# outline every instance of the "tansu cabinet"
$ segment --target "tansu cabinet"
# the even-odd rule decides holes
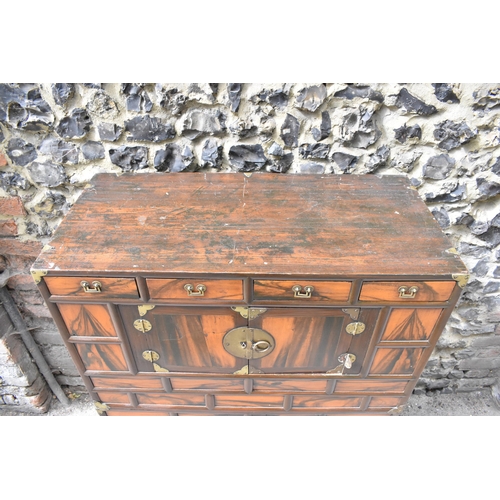
[[[407,401],[468,279],[467,269],[406,177],[208,173],[97,175],[62,222],[50,244],[46,245],[32,268],[33,275],[98,411],[104,415],[304,415],[385,414],[398,411]]]

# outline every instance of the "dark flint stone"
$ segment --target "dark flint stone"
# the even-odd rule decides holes
[[[487,231],[479,235],[476,236],[483,241],[484,241],[489,244],[490,247],[496,247],[500,242],[500,228],[494,227],[490,227]]]
[[[10,103],[16,103],[22,106],[25,104],[26,98],[26,91],[21,88],[7,84],[0,83],[0,121],[5,121],[7,117],[7,109]]]
[[[16,188],[24,190],[28,190],[31,185],[27,179],[23,177],[19,174],[14,172],[0,172],[0,185],[6,192],[11,188]]]
[[[62,119],[56,129],[56,131],[62,138],[77,138],[85,136],[89,132],[92,122],[86,110],[79,108],[72,110],[71,115]]]
[[[409,93],[406,88],[402,88],[399,93],[395,105],[407,113],[414,113],[419,115],[428,116],[437,113],[437,110],[434,106],[425,104],[424,102]]]
[[[213,95],[216,96],[218,89],[219,84],[217,83],[209,83],[209,85],[211,89]]]
[[[469,225],[469,228],[473,234],[478,235],[484,234],[487,231],[489,227],[489,223],[485,221],[474,221],[473,223]]]
[[[327,95],[326,87],[322,84],[318,86],[312,86],[301,89],[298,93],[296,99],[296,107],[307,110],[313,112],[317,110],[319,106],[323,103]]]
[[[122,133],[123,128],[113,123],[99,123],[98,126],[98,130],[99,136],[101,140],[109,141],[113,142],[119,139]]]
[[[267,153],[273,156],[283,156],[283,149],[280,145],[275,142],[273,142],[273,143],[269,148]]]
[[[326,144],[322,144],[316,143],[318,144],[302,144],[299,149],[299,154],[303,159],[312,158],[318,158],[322,159],[327,158],[330,150],[330,146]]]
[[[44,155],[50,156],[51,160],[58,163],[78,164],[79,154],[79,150],[76,144],[65,142],[64,140],[52,137],[48,137],[42,141],[39,147],[39,151]]]
[[[423,177],[436,180],[441,180],[447,178],[452,170],[455,164],[455,160],[447,155],[445,154],[440,154],[429,158],[423,168]]]
[[[259,170],[265,166],[268,160],[264,153],[262,146],[259,144],[254,145],[238,145],[232,146],[229,150],[229,161],[232,166],[236,168],[237,171],[244,172]]]
[[[147,112],[151,111],[153,105],[147,93],[141,85],[130,83],[122,84],[121,90],[124,95],[126,95],[126,105],[128,111],[134,111],[139,112],[143,111]]]
[[[348,85],[344,90],[339,91],[334,94],[334,97],[343,98],[351,100],[355,98],[365,98],[382,103],[384,100],[383,96],[380,92],[374,91],[371,87],[367,86],[362,86]]]
[[[270,167],[270,171],[278,173],[284,173],[288,171],[292,164],[294,159],[293,153],[289,153],[276,160],[273,161]]]
[[[360,108],[355,112],[347,114],[344,118],[343,123],[343,127],[344,143],[348,146],[365,149],[376,142],[381,137],[381,131],[376,126],[374,119],[373,112],[362,108]]]
[[[26,142],[20,138],[14,138],[9,141],[7,146],[6,151],[9,157],[16,165],[25,166],[37,158],[37,152],[35,148],[32,144]]]
[[[86,108],[92,113],[102,117],[114,116],[118,114],[118,107],[114,100],[106,93],[103,91],[97,91],[92,94],[91,98],[87,104]]]
[[[227,85],[228,97],[231,104],[231,111],[236,112],[239,108],[241,97],[241,83],[228,83]]]
[[[332,158],[341,170],[345,173],[349,173],[350,169],[354,167],[359,157],[340,152],[335,152],[337,153],[333,153]]]
[[[83,86],[87,88],[96,89],[100,89],[102,88],[102,84],[100,83],[83,83]]]
[[[215,140],[211,139],[207,139],[203,147],[201,157],[204,167],[220,167],[222,162],[222,146],[219,146]]]
[[[156,152],[154,160],[154,166],[157,171],[162,172],[168,171],[173,172],[180,172],[186,170],[191,164],[194,158],[191,149],[186,145],[182,152],[181,151],[180,147],[176,144],[167,144],[164,150],[160,150]]]
[[[42,99],[38,87],[27,91],[26,98],[22,104],[15,102],[11,102],[7,108],[7,119],[12,127],[32,131],[37,131],[45,129],[53,124],[54,120],[54,116],[50,107],[47,102]]]
[[[477,134],[470,129],[465,122],[457,123],[447,120],[440,123],[435,126],[434,134],[434,138],[439,141],[438,146],[442,149],[449,151],[458,147],[468,142],[477,135]]]
[[[442,102],[451,103],[459,103],[460,101],[454,93],[452,89],[448,84],[444,83],[433,83],[434,91],[437,99]]]
[[[487,274],[489,267],[489,258],[486,258],[481,260],[476,264],[472,270],[476,277],[483,277]]]
[[[367,163],[366,164],[367,172],[371,173],[375,171],[379,168],[385,166],[389,158],[390,150],[387,146],[384,145],[376,150],[376,152],[370,155]]]
[[[162,124],[160,118],[153,118],[148,115],[144,116],[139,116],[125,122],[125,130],[131,133],[127,140],[159,142],[175,137],[175,132],[174,127],[168,124],[166,125]]]
[[[421,139],[421,128],[418,124],[408,127],[404,124],[403,126],[397,129],[394,129],[395,135],[395,139],[399,141],[400,143],[404,143],[407,139],[412,138],[416,138]]]
[[[96,160],[105,158],[105,151],[102,143],[94,141],[89,141],[82,145],[82,151],[83,155],[86,160]]]
[[[500,283],[498,282],[490,282],[484,287],[483,292],[484,294],[493,293],[497,293],[500,289]]]
[[[64,106],[68,101],[74,94],[74,90],[75,88],[74,84],[70,83],[56,83],[52,85],[52,94],[56,103],[60,106]]]
[[[109,149],[109,155],[112,163],[120,167],[125,171],[130,171],[142,169],[148,167],[147,157],[148,155],[148,148],[139,146],[133,147],[122,146],[117,149]]]
[[[274,107],[280,108],[281,109],[285,107],[288,103],[288,98],[289,98],[288,94],[280,90],[277,90],[270,93],[267,98],[268,102]]]
[[[479,200],[483,200],[494,197],[500,194],[500,184],[494,182],[490,182],[483,178],[477,178],[476,183],[479,191],[481,195]]]
[[[450,221],[449,216],[447,212],[444,208],[439,208],[441,209],[436,209],[432,210],[432,214],[439,224],[442,229],[446,228],[450,226]]]
[[[258,135],[258,127],[246,121],[242,120],[237,120],[229,125],[229,129],[232,134],[238,136],[242,138],[252,137]]]
[[[179,115],[182,111],[185,105],[186,101],[186,96],[183,94],[176,88],[164,90],[162,84],[156,84],[156,91],[159,101],[160,106],[169,111],[173,115]]]
[[[185,113],[183,120],[183,126],[182,135],[192,140],[195,139],[203,134],[217,134],[222,133],[225,129],[225,115],[218,110],[201,110],[192,108]]]
[[[493,165],[492,164],[491,171],[494,173],[498,175],[500,174],[500,156],[499,159],[498,157]]]
[[[317,163],[309,162],[311,163],[303,163],[299,164],[298,169],[298,173],[307,174],[323,174],[325,169],[325,165]]]
[[[469,214],[465,213],[462,213],[460,217],[456,220],[455,224],[457,225],[461,225],[468,226],[474,222],[474,218]]]
[[[411,178],[410,180],[410,184],[415,187],[418,187],[422,185],[422,181],[419,179],[415,178]]]
[[[490,226],[495,227],[496,227],[500,228],[500,213],[494,217],[490,223]]]
[[[431,202],[443,202],[452,203],[457,202],[465,198],[466,191],[464,185],[457,185],[459,186],[449,193],[435,195],[432,193],[426,193],[425,196],[426,201]]]
[[[289,147],[296,147],[298,144],[298,138],[300,126],[299,122],[296,117],[287,113],[286,117],[281,128],[281,132],[280,135],[285,145]]]
[[[480,258],[488,254],[489,254],[489,250],[484,247],[463,242],[460,242],[457,249],[460,254],[472,256],[478,258]]]
[[[330,135],[331,131],[331,121],[329,113],[325,110],[322,114],[322,119],[320,129],[314,128],[312,129],[312,133],[314,140],[318,141],[318,142],[326,138]]]
[[[55,187],[61,185],[69,180],[62,165],[57,165],[50,162],[41,163],[39,162],[33,162],[32,164],[26,167],[33,181],[41,186],[50,187]]]
[[[4,141],[3,140],[5,139],[5,137],[1,128],[0,129],[0,143]]]
[[[493,272],[493,277],[496,278],[500,278],[500,266],[497,266]]]

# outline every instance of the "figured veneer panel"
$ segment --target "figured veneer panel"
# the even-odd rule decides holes
[[[394,309],[391,313],[386,327],[382,336],[381,341],[425,341],[429,339],[434,328],[442,312],[442,309]]]
[[[289,300],[299,303],[322,302],[345,302],[348,300],[351,287],[351,282],[346,282],[340,281],[336,282],[324,281],[318,281],[303,279],[297,279],[295,280],[255,280],[253,285],[254,295],[254,299],[258,301]],[[302,286],[302,291],[299,293],[304,293],[304,288],[311,285],[314,289],[311,294],[311,297],[295,297],[292,287],[296,285]]]
[[[312,392],[325,393],[327,381],[325,380],[293,380],[269,379],[255,378],[253,381],[253,392],[257,393],[262,392]]]
[[[99,371],[128,371],[127,364],[120,345],[114,344],[105,344],[101,343],[97,344],[85,343],[75,343],[74,345],[76,348],[86,369],[86,370]]]
[[[172,377],[170,380],[172,387],[174,391],[192,391],[215,392],[230,391],[243,392],[244,388],[242,379],[227,379],[219,378],[219,379],[207,377],[208,378],[190,378]]]
[[[366,282],[363,284],[359,298],[359,301],[372,302],[446,302],[450,297],[452,292],[456,285],[456,281],[395,281],[393,282]],[[403,286],[408,290],[412,287],[417,287],[418,290],[413,298],[406,298],[400,296],[399,288]]]
[[[387,348],[377,348],[370,371],[371,374],[385,374],[400,375],[398,374],[412,375],[419,360],[425,349],[421,348]]]
[[[151,299],[173,299],[177,300],[181,299],[191,302],[214,299],[238,301],[243,300],[243,280],[217,280],[200,278],[178,279],[156,279],[150,278],[146,280],[150,294]],[[194,287],[193,292],[197,293],[196,287],[203,284],[206,288],[203,295],[189,295],[184,286],[190,284]]]
[[[102,377],[94,376],[90,378],[95,390],[108,389],[113,389],[117,388],[134,390],[147,389],[164,389],[160,378],[127,377]]]
[[[183,395],[179,394],[161,394],[155,393],[151,394],[143,393],[137,393],[136,396],[139,404],[150,405],[173,406],[205,406],[205,396],[196,394]]]
[[[293,395],[293,407],[297,408],[358,408],[361,406],[363,399],[362,397],[343,398],[325,397],[298,395]]]
[[[232,407],[247,408],[283,408],[283,396],[266,395],[215,395],[215,407],[228,408]]]
[[[127,393],[111,392],[106,392],[102,391],[97,394],[102,403],[106,404],[109,403],[115,403],[130,404],[130,400]]]
[[[69,333],[72,336],[117,337],[109,312],[106,305],[97,304],[93,305],[89,304],[85,305],[77,304],[58,304],[59,311],[64,320]]]
[[[342,393],[357,393],[357,392],[370,394],[371,393],[378,393],[382,392],[393,393],[404,393],[404,392],[409,381],[397,381],[375,380],[338,380],[336,384],[334,392],[335,394]]]
[[[382,396],[380,397],[372,397],[368,407],[371,408],[392,407],[396,407],[403,403],[403,398],[393,397]]]
[[[75,277],[65,277],[67,276],[54,277],[46,276],[44,280],[51,294],[55,295],[76,297],[89,299],[104,298],[139,298],[139,295],[135,279],[131,278],[122,278],[88,277],[83,276]],[[82,281],[87,281],[92,289],[92,281],[98,281],[101,285],[101,292],[97,293],[93,293],[85,292],[81,284]]]

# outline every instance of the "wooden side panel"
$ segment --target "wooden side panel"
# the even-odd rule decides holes
[[[108,344],[98,343],[94,344],[86,343],[74,343],[75,346],[79,354],[86,369],[94,371],[128,371],[127,364],[120,345],[116,344]]]
[[[409,381],[370,380],[338,380],[336,384],[334,394],[345,393],[354,393],[358,392],[367,394],[374,393],[380,393],[384,392],[389,393],[399,393],[403,394]]]
[[[283,408],[283,396],[260,395],[256,396],[252,395],[215,395],[215,407],[226,408],[232,407],[237,408]]]
[[[173,406],[205,406],[205,396],[192,394],[187,395],[175,394],[155,394],[137,393],[136,396],[139,404],[150,405]]]
[[[201,278],[199,279],[154,279],[150,278],[146,280],[149,290],[152,299],[181,299],[191,302],[215,299],[239,301],[243,300],[243,280],[214,280]],[[188,284],[192,284],[194,288],[193,292],[197,292],[196,286],[202,284],[206,286],[206,290],[202,296],[189,296],[187,291],[183,287]]]
[[[442,309],[394,309],[390,315],[388,323],[382,336],[381,341],[425,341],[429,340],[431,334],[442,312]]]
[[[253,288],[254,292],[254,299],[259,301],[288,300],[296,302],[298,304],[306,304],[312,302],[345,302],[348,300],[351,287],[351,282],[337,282],[302,280],[255,280]],[[307,286],[313,286],[314,288],[310,298],[298,297],[294,297],[294,292],[291,288],[295,285],[300,285],[303,289]]]
[[[446,302],[450,297],[452,292],[456,285],[456,281],[421,281],[419,282],[409,281],[399,282],[365,282],[362,287],[359,300],[369,302]],[[418,288],[414,298],[404,298],[400,297],[399,287],[404,286],[408,289],[414,286]]]
[[[134,390],[149,389],[163,389],[162,383],[160,378],[127,377],[99,377],[95,376],[91,378],[95,390],[108,389],[113,389],[117,388]]]
[[[230,330],[239,326],[246,326],[247,320],[230,308],[212,307],[156,307],[147,313],[145,317],[152,325],[151,331],[144,333],[134,328],[134,321],[138,318],[137,307],[131,306],[120,306],[136,363],[140,372],[154,372],[153,364],[143,358],[142,353],[147,350],[153,350],[159,354],[159,359],[155,362],[163,368],[173,371],[209,373],[233,373],[247,365],[247,360],[234,357],[223,348],[222,341],[225,334]]]
[[[370,371],[371,374],[403,375],[413,375],[416,366],[425,349],[419,348],[377,348],[375,355]]]
[[[51,294],[56,295],[71,296],[90,299],[115,297],[124,298],[138,298],[139,295],[135,279],[131,278],[117,278],[95,277],[71,277],[62,276],[58,277],[45,277],[44,280]],[[93,281],[97,281],[102,284],[100,293],[93,293],[85,292],[81,284],[82,281],[87,281],[90,285]]]
[[[351,408],[355,409],[361,406],[363,399],[362,397],[353,398],[344,398],[324,397],[300,395],[295,395],[293,398],[293,408]]]
[[[68,331],[71,336],[117,337],[109,312],[106,305],[98,304],[91,305],[71,304],[58,304],[58,307],[67,327]]]

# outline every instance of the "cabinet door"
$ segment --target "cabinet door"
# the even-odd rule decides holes
[[[179,372],[220,373],[233,373],[247,365],[247,360],[234,357],[223,348],[223,338],[227,331],[239,327],[247,326],[247,320],[229,307],[179,307],[157,306],[141,315],[137,306],[119,306],[137,367],[140,372],[148,372],[165,370]]]
[[[262,314],[250,320],[250,328],[263,330],[273,337],[274,345],[269,354],[249,361],[251,371],[261,371],[265,373],[323,373],[331,371],[347,374],[358,374],[362,366],[380,310],[379,308],[361,310],[334,308],[329,309],[317,308],[269,308]],[[343,366],[342,355],[350,354],[355,356],[350,367]]]

